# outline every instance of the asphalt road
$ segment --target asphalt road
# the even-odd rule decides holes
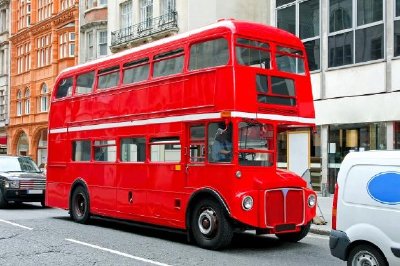
[[[327,236],[310,234],[300,242],[295,244],[282,242],[273,236],[257,236],[250,232],[235,235],[232,245],[227,249],[220,251],[211,251],[202,249],[187,243],[185,234],[167,232],[156,229],[147,229],[130,224],[100,219],[93,219],[89,225],[81,225],[70,220],[67,211],[56,209],[43,209],[37,204],[24,204],[0,210],[0,265],[102,265],[269,265],[345,265],[345,263],[331,256],[329,250]]]

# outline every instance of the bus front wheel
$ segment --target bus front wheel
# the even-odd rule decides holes
[[[201,201],[195,206],[191,220],[191,230],[194,238],[196,242],[200,247],[208,249],[215,250],[220,249],[230,244],[233,236],[233,232],[231,224],[224,211],[222,207],[215,201],[210,199],[206,199]]]
[[[81,186],[77,186],[74,190],[71,197],[70,210],[70,215],[73,220],[79,223],[85,224],[88,223],[90,216],[89,209],[90,211],[89,204],[89,199],[88,194],[85,188]]]

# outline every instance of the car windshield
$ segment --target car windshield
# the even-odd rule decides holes
[[[26,172],[35,173],[40,172],[40,171],[34,162],[28,157],[18,157],[20,158],[14,157],[0,157],[0,171],[3,172]]]

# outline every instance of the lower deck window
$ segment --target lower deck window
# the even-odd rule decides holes
[[[115,140],[100,140],[94,142],[94,161],[111,162],[115,162],[116,160],[116,145]]]
[[[73,141],[72,144],[72,161],[90,161],[91,149],[91,142],[88,140],[80,140],[76,141]]]
[[[153,162],[180,162],[181,158],[181,147],[180,142],[178,137],[174,137],[172,138],[157,138],[151,139],[150,144],[150,161]]]
[[[124,162],[145,162],[146,152],[145,138],[123,138],[125,139],[121,139],[121,147],[120,151],[121,155],[121,161]]]

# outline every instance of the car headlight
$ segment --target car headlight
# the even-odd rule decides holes
[[[242,208],[246,211],[248,211],[252,209],[254,202],[252,197],[250,196],[245,196],[242,201]]]
[[[314,207],[316,204],[316,196],[312,194],[310,196],[309,194],[308,201],[308,206],[310,207]]]
[[[11,188],[18,189],[20,185],[19,182],[19,181],[14,180],[12,181],[5,181],[5,188]]]

